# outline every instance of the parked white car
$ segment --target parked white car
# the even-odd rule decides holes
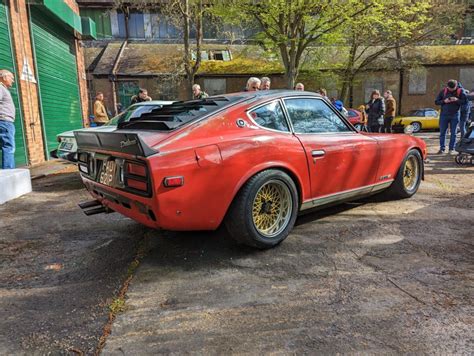
[[[103,126],[85,128],[77,130],[66,131],[57,135],[58,148],[50,152],[50,155],[55,158],[60,158],[72,162],[77,162],[77,145],[74,134],[74,131],[81,131],[90,130],[111,132],[115,130],[118,124],[140,116],[145,113],[151,112],[155,109],[158,109],[165,105],[173,104],[173,101],[149,101],[147,102],[143,102],[132,105],[118,115],[113,118]]]

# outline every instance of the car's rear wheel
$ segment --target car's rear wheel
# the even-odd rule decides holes
[[[293,227],[296,219],[298,207],[298,192],[292,179],[284,172],[277,170],[267,170],[257,174],[247,181],[235,198],[226,217],[225,224],[232,238],[241,243],[263,249],[274,247],[285,239]]]
[[[408,153],[404,159],[393,183],[387,191],[387,194],[391,197],[401,199],[410,197],[416,193],[420,184],[423,172],[423,164],[421,156],[418,150],[412,148]]]
[[[410,124],[413,128],[413,132],[416,133],[420,132],[422,128],[422,126],[420,122],[414,122]]]

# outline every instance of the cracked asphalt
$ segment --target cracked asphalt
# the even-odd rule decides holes
[[[458,167],[450,156],[430,155],[425,180],[414,198],[398,201],[384,201],[376,197],[301,216],[289,238],[274,250],[258,251],[236,245],[220,230],[215,232],[181,233],[152,231],[116,214],[87,217],[76,207],[76,203],[89,199],[76,173],[64,172],[36,180],[33,193],[0,206],[0,314],[0,353],[94,353],[108,316],[108,307],[121,286],[139,246],[146,245],[148,252],[135,271],[126,295],[124,310],[117,315],[102,354],[241,354],[384,353],[471,354],[474,347],[473,269],[474,167]],[[436,133],[423,134],[431,152],[436,152]]]

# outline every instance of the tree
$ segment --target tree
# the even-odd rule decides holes
[[[192,87],[194,83],[195,77],[200,67],[202,58],[201,52],[203,37],[203,19],[206,9],[212,4],[209,0],[204,8],[202,0],[172,0],[164,3],[165,12],[169,14],[170,17],[175,24],[177,28],[182,30],[184,47],[183,60],[184,69],[186,74],[188,95],[192,96]],[[192,40],[192,33],[194,36],[195,47],[193,49]]]
[[[202,57],[201,53],[203,38],[203,21],[204,15],[212,5],[212,0],[207,0],[205,6],[202,0],[170,0],[166,1],[160,0],[136,0],[132,2],[128,0],[114,0],[116,9],[120,9],[125,15],[125,22],[126,36],[128,40],[128,16],[130,8],[142,10],[146,10],[159,11],[162,15],[166,16],[168,21],[175,26],[182,36],[184,49],[183,54],[181,72],[184,68],[184,73],[186,77],[186,82],[188,97],[192,97],[192,86],[200,66]],[[181,69],[177,68],[178,72]]]
[[[369,10],[363,16],[351,18],[346,24],[343,34],[345,39],[344,44],[348,46],[347,55],[342,72],[342,83],[340,94],[341,99],[349,102],[349,106],[353,106],[352,93],[354,81],[357,75],[370,67],[383,56],[396,51],[396,61],[387,63],[393,68],[398,69],[403,77],[404,64],[401,49],[429,41],[440,40],[452,34],[462,11],[463,7],[458,5],[454,7],[449,3],[443,3],[433,0],[420,0],[408,2],[394,2],[387,0],[377,0]]]
[[[351,18],[363,14],[371,5],[371,1],[355,0],[338,1],[324,0],[268,0],[264,1],[246,0],[221,0],[217,13],[229,22],[256,22],[260,27],[260,32],[256,39],[264,46],[276,50],[280,55],[285,71],[287,86],[292,89],[299,72],[305,52],[309,46],[319,45],[331,42],[331,35],[346,22]]]

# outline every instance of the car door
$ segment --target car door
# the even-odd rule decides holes
[[[439,120],[438,113],[434,110],[425,110],[425,116],[426,126],[424,126],[425,128],[430,129],[435,129],[439,128]]]
[[[308,164],[313,199],[325,198],[333,196],[352,194],[356,195],[359,191],[364,189],[370,191],[372,186],[375,182],[379,161],[378,143],[376,139],[364,134],[355,131],[322,99],[311,97],[295,97],[284,99],[286,111],[292,125],[292,129],[304,148]]]

